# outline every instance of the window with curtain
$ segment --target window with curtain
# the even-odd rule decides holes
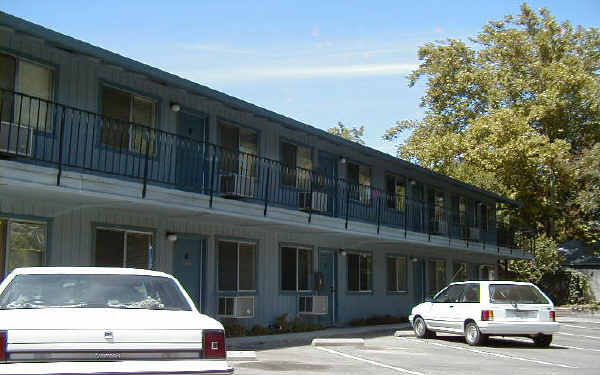
[[[148,152],[151,154],[155,154],[155,141],[156,137],[154,130],[156,123],[156,102],[148,98],[109,86],[102,86],[102,107],[104,116],[102,132],[102,144],[123,150],[129,150],[142,153]]]
[[[348,291],[372,291],[372,255],[367,254],[350,253],[346,255],[347,262]]]
[[[104,267],[124,267],[145,269],[149,269],[153,266],[150,263],[150,252],[152,247],[153,235],[151,232],[141,232],[115,228],[96,228],[95,253],[95,266]]]
[[[52,106],[54,83],[54,73],[51,68],[7,54],[0,53],[0,87],[7,90],[19,92],[26,95],[13,95],[8,92],[2,92],[1,100],[2,121],[20,126],[48,132],[53,130]]]
[[[27,267],[44,266],[45,256],[47,248],[47,224],[43,223],[25,221],[8,219],[0,219],[0,256],[2,275],[7,274],[17,267]]]
[[[219,291],[250,291],[254,292],[256,289],[256,244],[248,242],[228,241],[218,241],[218,287]]]
[[[396,176],[397,175],[386,174],[385,179],[386,184],[387,206],[389,208],[404,211],[405,207],[406,190],[405,179],[404,177]]]
[[[350,190],[350,199],[366,204],[370,204],[371,200],[371,168],[367,166],[349,162],[347,164],[347,180],[352,185],[348,187]]]
[[[222,154],[220,157],[220,167],[222,170],[246,176],[257,177],[258,173],[258,156],[259,152],[258,143],[258,134],[253,130],[220,122],[218,125],[220,143],[223,148]]]
[[[298,187],[299,189],[310,190],[310,179],[313,166],[312,155],[312,148],[301,146],[286,142],[281,142],[280,147],[281,161],[283,165],[282,182],[285,185]]]
[[[388,275],[387,282],[387,291],[394,292],[407,291],[407,258],[403,256],[387,256],[387,271]]]
[[[308,248],[299,247],[281,246],[281,289],[284,291],[308,291],[312,290],[313,261],[312,254],[313,254],[312,249]]]

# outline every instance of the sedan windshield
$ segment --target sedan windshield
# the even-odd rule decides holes
[[[0,297],[0,309],[62,308],[111,308],[165,310],[192,310],[174,281],[166,277],[137,275],[93,274],[29,274],[31,275],[17,275],[5,289]]]
[[[493,284],[489,286],[490,302],[496,304],[548,304],[549,302],[547,299],[538,289],[531,285],[507,284]]]

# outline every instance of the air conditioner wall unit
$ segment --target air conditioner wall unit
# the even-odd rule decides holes
[[[299,313],[309,315],[324,315],[328,314],[328,296],[299,296]]]
[[[219,298],[219,308],[218,315],[220,316],[232,318],[250,318],[254,317],[255,309],[255,296],[223,296]]]
[[[255,198],[257,193],[257,182],[256,178],[238,174],[232,174],[230,175],[224,175],[220,177],[220,191],[223,196],[235,198]]]
[[[307,211],[311,210],[318,212],[323,212],[327,211],[328,201],[328,195],[323,192],[299,192],[298,200],[300,210]]]
[[[2,121],[0,124],[0,152],[10,154],[25,156],[30,156],[32,152],[33,135],[32,128],[8,122]]]

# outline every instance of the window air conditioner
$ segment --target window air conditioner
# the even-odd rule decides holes
[[[226,175],[220,177],[220,192],[224,197],[235,198],[256,198],[257,184],[256,178],[248,176],[236,174]]]
[[[299,198],[298,196],[299,206],[300,210],[304,211],[308,211],[312,209],[312,211],[321,212],[327,211],[328,197],[326,193],[320,192],[312,192],[312,197],[310,192],[299,192]]]
[[[299,314],[316,315],[326,315],[328,312],[328,296],[299,296]]]
[[[33,135],[32,128],[3,121],[0,124],[0,152],[10,154],[25,156],[30,156],[32,151]]]
[[[231,297],[219,297],[219,308],[218,315],[220,316],[232,318],[250,318],[254,317],[255,296],[233,296]]]

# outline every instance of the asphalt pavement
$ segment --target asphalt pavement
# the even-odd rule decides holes
[[[342,375],[365,374],[396,374],[400,373],[417,375],[436,374],[574,374],[600,374],[600,320],[589,319],[565,318],[561,321],[561,331],[555,335],[551,348],[538,348],[534,346],[531,339],[521,338],[491,338],[487,346],[473,347],[466,345],[463,337],[448,335],[440,335],[435,339],[417,339],[409,328],[399,331],[398,338],[388,333],[376,336],[365,335],[364,345],[333,346],[317,346],[305,345],[256,351],[256,361],[238,361],[232,362],[236,374],[246,375],[263,374],[338,374]]]

